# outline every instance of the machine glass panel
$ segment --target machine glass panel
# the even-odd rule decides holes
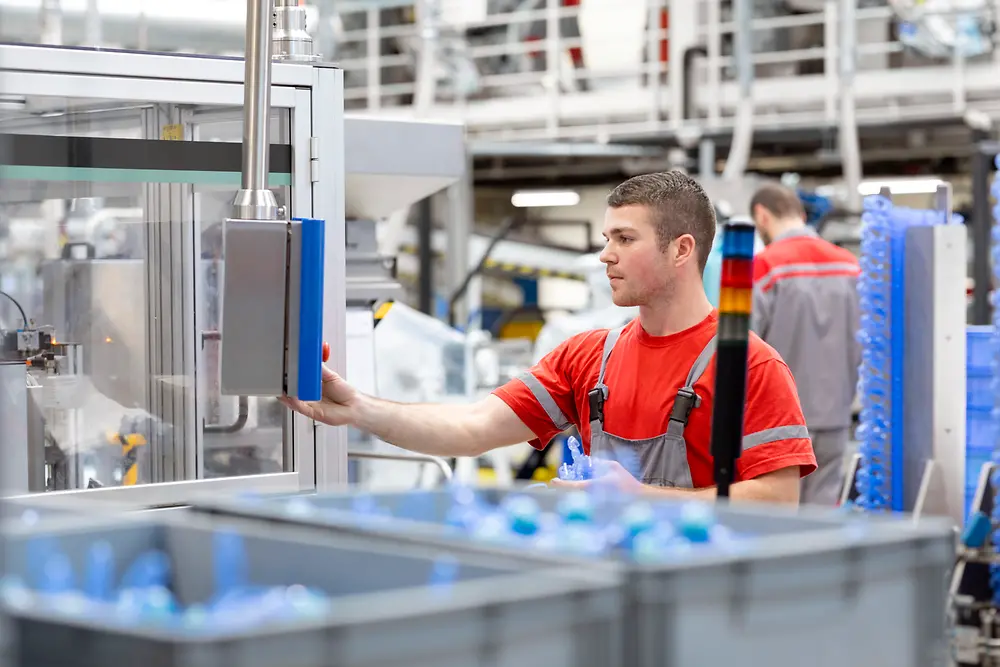
[[[0,162],[0,291],[0,375],[5,391],[23,394],[17,427],[11,429],[5,414],[4,458],[25,462],[14,493],[134,485],[292,470],[284,459],[287,413],[275,400],[219,396],[220,289],[224,258],[219,231],[241,178],[240,109],[32,96],[0,106],[0,132],[5,147]],[[280,206],[290,201],[291,158],[288,110],[272,111],[271,183]]]

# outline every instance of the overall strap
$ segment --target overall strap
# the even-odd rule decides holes
[[[603,427],[604,415],[604,404],[608,397],[609,391],[604,381],[608,359],[625,326],[610,330],[605,341],[597,383],[588,393],[588,401],[592,431],[596,421]]]
[[[694,385],[707,369],[715,351],[717,337],[713,336],[695,360],[689,372],[684,386],[676,394],[668,426],[668,435],[678,436],[682,438],[692,409],[700,406],[701,398],[694,392]]]

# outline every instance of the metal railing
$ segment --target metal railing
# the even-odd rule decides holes
[[[484,141],[586,140],[591,141],[670,134],[730,132],[737,124],[741,95],[736,48],[740,33],[731,8],[738,0],[318,0],[310,0],[308,25],[324,58],[335,61],[345,72],[345,100],[350,109],[372,112],[405,109],[419,116],[449,117],[466,121],[474,138]],[[768,13],[758,1],[749,26],[754,128],[825,127],[839,122],[843,92],[850,87],[859,123],[918,121],[959,116],[972,109],[1000,117],[1000,88],[995,84],[1000,51],[966,58],[970,41],[964,33],[952,37],[959,48],[919,49],[920,32],[885,0],[815,0],[816,11],[790,14],[775,0]],[[193,0],[127,12],[105,10],[97,21],[89,10],[95,3],[62,3],[56,11],[42,1],[0,0],[0,38],[38,40],[39,15],[58,15],[66,43],[100,43],[106,46],[195,50],[209,53],[240,52],[244,28],[239,12],[228,11],[230,0],[208,3],[196,22],[181,21]],[[974,19],[997,20],[1000,0],[981,0],[987,9],[976,9]],[[973,16],[966,11],[941,14],[935,20],[952,26]]]
[[[471,23],[457,24],[424,2],[393,11],[370,9],[339,13],[346,28],[337,35],[338,63],[345,71],[347,105],[355,109],[412,108],[415,114],[464,118],[476,139],[506,141],[569,139],[596,140],[674,132],[697,126],[700,131],[729,131],[735,126],[740,94],[735,53],[739,26],[720,0],[649,0],[641,15],[621,16],[631,3],[618,3],[618,11],[602,14],[597,0],[566,6],[566,0],[526,0],[506,3],[523,9],[486,15]],[[956,47],[949,58],[921,54],[898,37],[909,25],[888,5],[827,0],[817,12],[753,18],[750,24],[754,114],[757,128],[836,125],[846,78],[853,80],[859,122],[916,119],[961,114],[971,106],[1000,114],[1000,91],[992,74],[1000,64],[997,51],[968,58]],[[613,26],[624,22],[637,27],[629,40]],[[950,24],[968,14],[940,14]]]

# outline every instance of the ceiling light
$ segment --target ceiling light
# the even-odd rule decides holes
[[[580,195],[574,191],[517,191],[511,198],[511,202],[514,207],[522,208],[541,207],[557,207],[574,206],[580,203]]]

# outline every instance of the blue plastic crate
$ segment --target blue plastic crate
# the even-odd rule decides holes
[[[968,326],[967,331],[967,369],[971,371],[991,373],[994,357],[994,343],[995,327],[987,325],[988,326]]]
[[[990,409],[978,409],[968,408],[967,413],[967,430],[966,434],[967,450],[987,450],[991,452],[996,445],[996,425],[992,418]]]

